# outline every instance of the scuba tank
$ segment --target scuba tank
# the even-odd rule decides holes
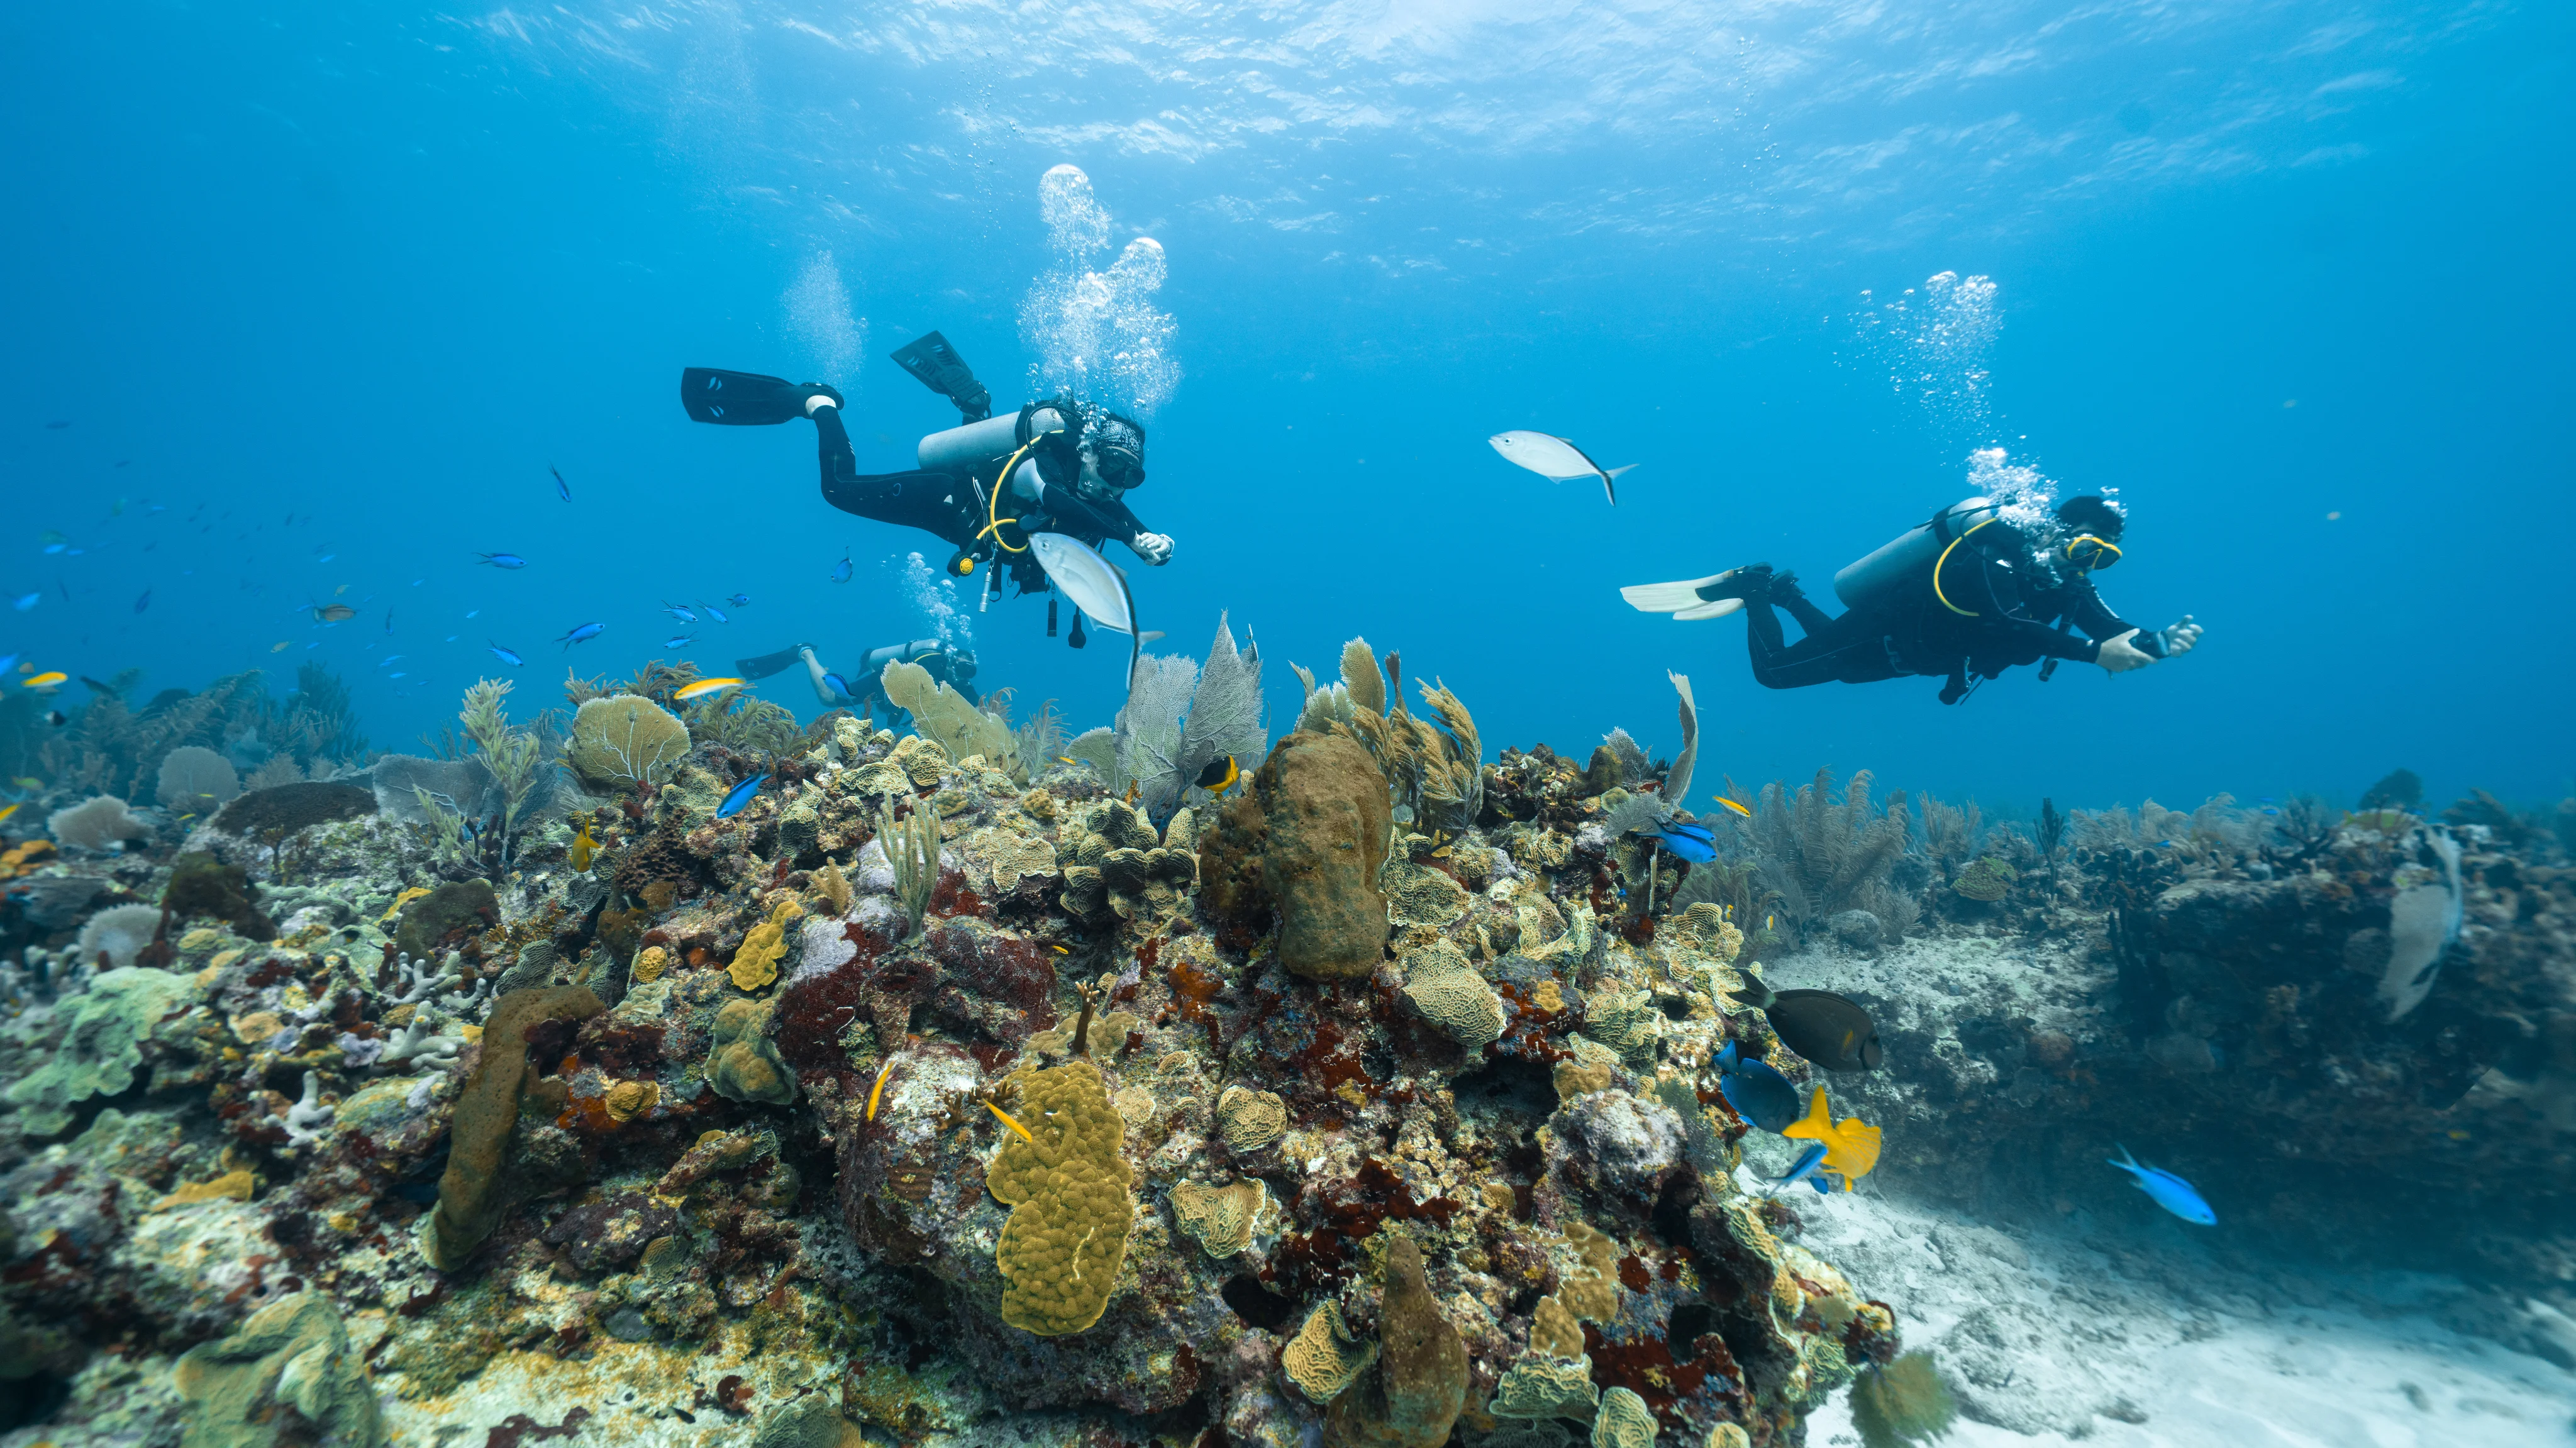
[[[1046,434],[1074,429],[1078,420],[1070,415],[1070,410],[1051,403],[1038,403],[1013,414],[994,417],[927,435],[917,445],[918,468],[964,476],[973,474]]]
[[[1938,511],[1933,517],[1837,572],[1833,581],[1836,595],[1849,611],[1882,611],[1914,603],[1921,592],[1929,592],[1934,575],[1947,551],[1970,532],[2000,516],[2001,504],[1984,497],[1972,497]]]

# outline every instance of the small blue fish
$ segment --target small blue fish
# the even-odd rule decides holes
[[[2215,1214],[2191,1184],[2170,1172],[2142,1166],[2121,1145],[2122,1159],[2105,1163],[2130,1172],[2135,1180],[2134,1184],[2166,1211],[2186,1221],[2201,1225],[2216,1225]]]
[[[480,611],[479,609],[468,611],[465,617],[469,620],[478,616]]]
[[[824,684],[842,698],[854,697],[846,681],[835,672],[826,672],[823,677]]]
[[[1729,1041],[1716,1059],[1721,1070],[1720,1092],[1740,1117],[1767,1131],[1781,1132],[1801,1118],[1804,1108],[1797,1088],[1767,1063],[1743,1057],[1735,1041]]]
[[[524,662],[523,658],[513,651],[492,642],[488,651],[504,662],[514,667],[521,666]]]
[[[845,584],[851,581],[854,571],[854,565],[845,550],[845,556],[832,571],[829,577],[831,582]]]
[[[666,600],[662,606],[664,611],[683,623],[696,623],[697,615],[686,607],[671,604]]]
[[[64,552],[67,547],[66,543],[56,542],[45,546],[42,551],[47,555],[58,555]]]
[[[1676,822],[1667,822],[1649,831],[1669,852],[1691,863],[1705,863],[1715,860],[1716,852],[1712,832],[1701,826]]]
[[[678,649],[690,646],[696,643],[694,637],[689,635],[676,635],[665,640],[663,647],[667,649]]]
[[[29,593],[18,597],[13,600],[13,608],[17,611],[25,612],[31,610],[41,602],[41,591]]]
[[[4,675],[17,664],[22,655],[14,652],[4,655],[0,655],[0,675]]]
[[[135,602],[133,611],[138,614],[145,611],[149,605],[151,597],[151,590],[147,587]]]
[[[481,563],[507,570],[516,570],[526,567],[526,560],[516,555],[504,553],[487,553],[479,555]]]
[[[574,627],[558,640],[566,649],[575,644],[587,641],[600,635],[604,631],[605,623],[593,622]]]
[[[1821,1194],[1832,1189],[1817,1172],[1829,1150],[1823,1143],[1813,1143],[1803,1151],[1786,1174],[1768,1185],[1773,1194],[1786,1190],[1804,1179]]]
[[[715,815],[717,819],[730,818],[745,808],[770,777],[765,773],[747,779],[734,787],[719,805]]]
[[[719,610],[702,602],[698,605],[711,619],[720,624],[729,624],[729,619]]]
[[[562,501],[568,504],[572,501],[568,485],[560,471],[550,464],[549,470],[553,477]]]
[[[751,601],[748,595],[744,593],[738,592],[725,600],[728,604],[737,608],[747,606]]]
[[[399,679],[407,677],[406,671],[395,671],[387,676],[391,679]]]
[[[400,660],[406,656],[398,655],[393,655],[379,661],[378,667],[383,667]]]

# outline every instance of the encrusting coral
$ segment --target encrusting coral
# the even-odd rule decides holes
[[[1098,1321],[1114,1289],[1133,1221],[1132,1172],[1121,1152],[1125,1129],[1098,1068],[1086,1059],[1013,1077],[1026,1118],[1025,1133],[1006,1140],[985,1178],[995,1199],[1014,1208],[993,1253],[1007,1284],[999,1308],[1004,1322],[1043,1336],[1080,1332]]]

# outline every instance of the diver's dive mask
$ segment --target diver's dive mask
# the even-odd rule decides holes
[[[1143,461],[1144,433],[1140,424],[1118,414],[1105,414],[1087,428],[1083,441],[1083,452],[1102,482],[1122,492],[1138,486],[1146,479]]]
[[[2064,545],[2064,557],[2073,567],[2085,571],[2098,571],[2110,568],[2122,557],[2122,550],[2115,544],[2094,534],[2086,533],[2075,536]]]

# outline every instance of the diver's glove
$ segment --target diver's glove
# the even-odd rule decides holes
[[[2140,631],[2132,629],[2099,643],[2096,662],[2108,672],[2114,675],[2140,668],[2156,662],[2156,658],[2135,646],[2131,641]]]
[[[1146,531],[1135,536],[1130,543],[1131,548],[1149,565],[1160,566],[1169,561],[1174,547],[1173,540],[1168,536]]]
[[[2185,615],[2176,623],[2161,631],[2159,635],[2164,657],[2171,658],[2191,651],[2204,631],[2203,627],[2193,622],[2193,616]]]
[[[802,385],[801,390],[807,394],[804,411],[809,418],[822,406],[830,406],[837,409],[844,405],[844,398],[837,390],[826,384],[811,383]]]

